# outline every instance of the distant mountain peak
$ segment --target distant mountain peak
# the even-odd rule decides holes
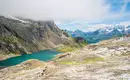
[[[130,26],[120,25],[109,25],[105,26],[105,24],[103,28],[96,29],[98,30],[92,31],[84,32],[80,30],[77,30],[73,32],[69,33],[69,35],[70,33],[72,37],[82,37],[86,39],[87,42],[88,40],[88,43],[94,43],[102,40],[109,39],[116,36],[121,36],[130,34]]]

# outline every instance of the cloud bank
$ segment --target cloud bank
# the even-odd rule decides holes
[[[56,20],[76,20],[74,19],[83,20],[100,20],[105,18],[109,13],[110,7],[109,5],[105,3],[105,0],[0,0],[0,14],[5,15],[21,16],[24,17],[31,18],[39,20],[49,19]]]
[[[130,0],[0,0],[0,13],[1,15],[10,16],[17,16],[34,19],[37,20],[54,20],[57,25],[62,29],[66,29],[73,30],[79,29],[85,31],[90,31],[99,28],[103,28],[105,24],[106,25],[117,24],[129,25],[130,23],[130,12],[129,8]],[[128,11],[125,10],[128,9]]]

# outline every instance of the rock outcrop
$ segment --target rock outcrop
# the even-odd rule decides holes
[[[42,61],[34,60],[29,60],[27,61],[26,61],[16,66],[11,66],[13,67],[2,69],[0,72],[0,80],[6,80],[4,79],[9,80],[17,79],[15,80],[19,79],[22,80],[20,79],[27,80],[31,80],[33,79],[38,80],[40,79],[38,78],[43,79],[47,76],[49,76],[53,73],[56,72],[57,68],[54,64],[50,64]]]
[[[36,21],[28,19],[24,19],[22,20],[14,18],[16,19],[14,19],[1,16],[0,17],[0,52],[4,54],[5,53],[17,53],[15,54],[34,52],[46,49],[54,48],[61,44],[64,44],[66,42],[71,42],[68,38],[68,37],[63,34],[63,31],[58,28],[54,22],[55,21]]]

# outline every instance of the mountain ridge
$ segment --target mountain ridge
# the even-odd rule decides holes
[[[122,36],[130,34],[130,26],[117,25],[115,26],[107,26],[103,28],[100,28],[94,31],[84,32],[80,30],[72,31],[67,31],[66,29],[66,31],[70,36],[75,37],[81,37],[85,38],[88,43],[94,43],[104,40],[109,39],[115,37]]]
[[[26,19],[27,20],[15,18],[10,18],[2,16],[0,16],[0,48],[0,52],[4,54],[7,53],[13,53],[17,54],[26,53],[34,52],[46,49],[49,49],[57,47],[57,46],[65,43],[66,42],[72,42],[68,37],[64,35],[62,30],[60,30],[54,22],[55,21],[49,20],[51,21],[38,21]],[[62,37],[63,36],[65,37]]]

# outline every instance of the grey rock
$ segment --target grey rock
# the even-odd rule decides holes
[[[21,52],[23,53],[34,52],[46,49],[54,48],[58,45],[62,44],[66,41],[70,42],[69,40],[61,37],[63,35],[64,35],[62,31],[62,30],[59,29],[54,22],[55,21],[36,21],[28,19],[21,19],[25,22],[21,22],[21,21],[8,18],[4,17],[5,16],[0,16],[0,50],[4,51],[6,53],[10,53],[8,52],[15,53],[21,53]]]

